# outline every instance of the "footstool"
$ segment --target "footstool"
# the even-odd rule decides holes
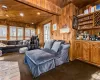
[[[24,52],[28,51],[28,47],[24,47],[19,49],[19,53],[26,53]]]

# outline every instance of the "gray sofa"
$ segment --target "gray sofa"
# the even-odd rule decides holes
[[[20,48],[25,47],[29,46],[28,45],[28,41],[29,43],[28,39],[27,42],[26,42],[22,40],[12,40],[8,41],[3,41],[1,42],[7,45],[6,47],[0,47],[0,51],[1,49],[4,55],[4,53],[14,52],[18,52]]]
[[[34,77],[36,77],[42,74],[43,73],[48,71],[56,67],[57,66],[61,65],[61,64],[69,62],[69,58],[68,53],[70,45],[71,44],[67,44],[63,41],[58,41],[52,40],[47,42],[46,42],[43,49],[39,49],[28,51],[25,53],[25,62],[29,67]]]

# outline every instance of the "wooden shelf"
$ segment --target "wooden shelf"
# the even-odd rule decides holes
[[[100,26],[94,26],[90,28],[78,29],[79,30],[87,30],[96,29],[100,29]]]
[[[83,29],[78,29],[79,31],[82,30],[90,30],[94,28],[85,28]]]
[[[92,24],[94,24],[92,22],[90,23],[79,24],[79,26],[87,25]]]
[[[94,26],[93,29],[100,29],[100,26]]]
[[[79,19],[85,17],[86,17],[94,14],[92,13],[88,13],[90,14],[81,15],[83,16],[78,16]]]
[[[86,19],[88,20],[78,21],[80,23],[88,21],[91,21],[89,20],[93,21],[93,19]]]

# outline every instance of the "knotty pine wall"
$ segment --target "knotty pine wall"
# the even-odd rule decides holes
[[[63,8],[62,9],[62,14],[59,16],[54,15],[50,18],[49,18],[46,20],[36,25],[36,33],[39,37],[40,41],[40,43],[43,47],[44,41],[44,35],[43,37],[44,33],[43,28],[44,24],[51,22],[51,39],[61,40],[65,40],[67,42],[71,44],[70,51],[70,60],[74,59],[73,58],[72,53],[73,49],[72,51],[73,47],[72,49],[73,45],[72,47],[73,43],[73,39],[74,40],[76,36],[75,35],[76,32],[73,28],[72,30],[72,25],[73,15],[76,15],[77,14],[77,10],[78,8],[73,4],[71,3],[69,4]],[[64,25],[67,24],[70,30],[70,33],[60,33],[60,29],[61,29],[63,25]],[[55,24],[57,24],[57,30],[55,31],[52,30],[53,24],[57,23]],[[38,34],[38,29],[40,29],[40,34]]]

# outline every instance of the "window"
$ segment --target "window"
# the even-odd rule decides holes
[[[16,40],[16,27],[14,26],[10,26],[10,40]]]
[[[25,39],[30,39],[31,35],[31,29],[29,28],[25,28]]]
[[[17,27],[17,40],[23,40],[23,28],[21,27]]]
[[[48,40],[50,40],[50,23],[46,24],[44,26],[44,42]]]
[[[35,29],[31,29],[31,36],[34,35],[35,35]]]
[[[7,40],[7,26],[3,25],[0,25],[0,40]]]

